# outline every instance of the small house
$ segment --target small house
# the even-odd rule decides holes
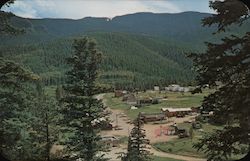
[[[158,86],[154,86],[154,91],[160,91],[160,87]]]
[[[139,98],[138,97],[136,106],[139,107],[146,105],[152,104],[153,100],[152,98],[146,97],[144,98]]]
[[[165,87],[165,91],[170,91],[170,87]]]
[[[115,97],[121,97],[125,95],[126,93],[127,95],[127,91],[117,90],[114,91]]]
[[[172,84],[172,85],[167,86],[169,87],[165,87],[165,91],[180,92],[190,92],[191,91],[191,87],[181,87],[180,85],[176,84]]]
[[[186,87],[184,87],[184,91],[185,93],[190,91],[190,88]]]
[[[161,111],[166,115],[164,116],[171,117],[177,117],[179,115],[184,115],[184,116],[188,114],[192,113],[192,109],[190,108],[162,108]]]
[[[140,117],[140,118],[144,123],[157,121],[161,121],[166,119],[164,114],[163,113],[159,113],[147,114],[142,113]]]
[[[180,85],[174,84],[170,85],[169,86],[169,91],[178,92],[180,87]]]
[[[180,87],[176,90],[178,90],[178,92],[184,92],[185,88],[184,87]]]

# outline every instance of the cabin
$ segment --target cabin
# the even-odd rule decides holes
[[[139,98],[138,100],[137,98],[137,102],[136,106],[139,107],[146,105],[152,104],[153,100],[152,98]]]
[[[154,86],[154,91],[160,91],[160,87],[158,86]]]
[[[145,98],[139,98],[138,97],[136,106],[139,107],[140,107],[152,104],[159,104],[160,102],[160,98],[154,97],[156,98],[147,97],[143,97]]]
[[[165,91],[170,91],[170,87],[165,87]]]
[[[161,110],[165,115],[167,117],[173,117],[184,116],[193,112],[191,108],[162,108]]]
[[[180,85],[176,84],[171,84],[173,85],[169,85],[168,87],[165,87],[165,91],[180,92],[185,92],[183,93],[190,92],[191,88],[189,87],[181,87]]]
[[[127,94],[127,91],[117,90],[114,91],[114,96],[117,97],[121,97]]]
[[[190,88],[186,87],[184,87],[184,92],[187,93],[185,92],[190,92]]]
[[[169,91],[178,92],[180,87],[180,85],[174,84],[169,86]]]
[[[140,116],[140,119],[145,123],[157,121],[161,121],[166,119],[164,114],[162,113],[147,114],[142,113]]]

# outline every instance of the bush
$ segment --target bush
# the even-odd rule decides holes
[[[159,100],[157,99],[153,99],[152,102],[152,104],[159,104]]]

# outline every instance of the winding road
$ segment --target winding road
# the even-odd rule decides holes
[[[124,111],[119,110],[115,110],[108,107],[108,108],[112,113],[110,116],[111,120],[112,120],[119,124],[123,129],[121,130],[104,131],[103,130],[102,135],[121,136],[128,136],[130,131],[131,130],[133,126],[131,124],[127,123],[127,118],[125,117],[117,117],[117,115],[122,113]],[[159,151],[151,146],[150,151],[153,155],[161,157],[164,157],[176,159],[186,161],[206,161],[206,159],[179,155]],[[166,141],[176,138],[176,136],[160,137],[156,137],[154,131],[153,131],[158,125],[154,125],[146,124],[144,127],[145,131],[146,129],[146,134],[151,143]],[[119,161],[121,160],[117,158],[121,152],[125,152],[126,150],[126,146],[122,145],[124,146],[110,148],[110,152],[106,153],[106,157],[110,158],[114,161]],[[107,105],[104,98],[104,94],[100,94],[95,97],[99,100],[102,100],[103,103],[106,107]],[[191,117],[187,117],[183,118],[179,118],[176,122],[175,120],[176,123],[180,123],[191,119]],[[164,126],[168,126],[173,123],[169,123],[164,125]]]

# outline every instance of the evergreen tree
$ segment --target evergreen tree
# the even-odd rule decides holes
[[[194,146],[199,150],[203,150],[208,156],[208,160],[217,160],[215,161],[227,160],[234,154],[246,154],[250,149],[250,135],[249,137],[250,129],[250,80],[250,57],[249,53],[250,47],[250,32],[246,32],[244,36],[240,37],[236,36],[224,37],[220,43],[207,43],[207,49],[206,53],[194,53],[189,56],[193,58],[198,73],[197,80],[199,87],[194,92],[202,92],[202,88],[208,85],[212,88],[218,89],[203,100],[202,106],[206,109],[212,109],[214,113],[213,121],[215,122],[224,124],[224,128],[220,130],[215,130],[214,133],[207,135],[203,138]],[[219,13],[204,19],[203,24],[206,25],[211,25],[218,24],[218,32],[227,32],[228,27],[234,24],[242,24],[245,20],[249,18],[249,9],[243,4],[238,1],[232,0],[227,0],[210,2],[210,7]]]
[[[2,0],[0,3],[0,9],[5,5],[9,6],[10,4],[14,3],[15,0]]]
[[[69,127],[74,128],[74,135],[70,138],[69,143],[69,147],[72,151],[72,153],[76,154],[75,158],[81,158],[87,161],[99,161],[104,160],[102,155],[100,155],[101,150],[102,152],[101,146],[99,143],[100,140],[99,129],[94,129],[92,124],[94,120],[104,117],[103,113],[105,109],[103,105],[100,100],[98,100],[93,97],[96,93],[97,89],[96,88],[95,81],[97,77],[98,71],[98,67],[101,60],[101,54],[96,48],[96,42],[88,38],[82,38],[74,41],[73,46],[75,53],[73,56],[67,59],[68,64],[71,66],[71,70],[67,74],[67,84],[64,86],[65,96],[63,99],[64,105],[62,112],[64,119],[64,123]]]
[[[26,121],[25,121],[29,114],[26,112],[32,101],[32,96],[30,93],[28,88],[29,84],[28,82],[35,81],[40,78],[39,77],[31,73],[23,68],[19,65],[11,61],[3,60],[5,59],[0,58],[0,110],[1,108],[0,117],[0,140],[1,138],[0,147],[0,152],[6,153],[11,152],[9,153],[16,151],[23,150],[24,146],[17,146],[25,143],[20,141],[26,136],[22,135],[26,132],[25,131],[29,126]]]
[[[1,150],[9,159],[14,160],[50,160],[50,150],[51,146],[55,140],[54,136],[56,131],[55,124],[51,129],[52,122],[55,122],[56,114],[55,109],[56,105],[52,100],[45,96],[43,90],[39,84],[36,90],[33,81],[37,82],[38,77],[27,71],[17,64],[10,61],[2,61],[0,65],[0,76],[1,80],[0,93],[0,105],[1,111],[0,115],[1,117],[0,121],[1,125],[0,129],[1,145]]]
[[[49,97],[45,94],[44,89],[41,84],[41,82],[37,82],[36,85],[37,99],[36,103],[33,108],[33,111],[31,108],[30,113],[31,111],[33,115],[35,119],[36,120],[32,123],[33,127],[33,134],[34,142],[39,146],[38,149],[40,149],[40,155],[36,158],[40,158],[43,160],[49,161],[51,160],[50,155],[50,151],[51,147],[54,143],[56,140],[56,133],[58,133],[58,126],[57,128],[56,124],[58,121],[57,107],[56,103],[54,99]],[[34,107],[38,107],[39,108],[34,108]]]
[[[131,132],[128,141],[128,147],[127,154],[126,154],[122,157],[122,161],[148,161],[152,160],[150,152],[148,151],[149,141],[146,137],[145,131],[143,128],[143,121],[141,120],[140,113],[137,118],[134,122],[134,127]]]
[[[37,81],[40,78],[38,76],[33,74],[19,65],[11,61],[5,60],[2,58],[0,58],[0,106],[1,110],[0,115],[0,141],[0,153],[5,155],[9,158],[13,160],[24,160],[37,159],[41,157],[41,147],[39,143],[38,135],[34,130],[37,124],[36,123],[40,121],[33,114],[30,110],[37,111],[34,109],[36,101],[34,91],[32,87],[33,83]],[[12,26],[9,22],[10,18],[14,15],[11,13],[7,13],[0,11],[0,34],[14,35],[16,34],[23,33],[23,30],[17,29]],[[8,6],[14,2],[14,0],[3,0],[0,4],[0,8],[1,10],[4,4]]]

